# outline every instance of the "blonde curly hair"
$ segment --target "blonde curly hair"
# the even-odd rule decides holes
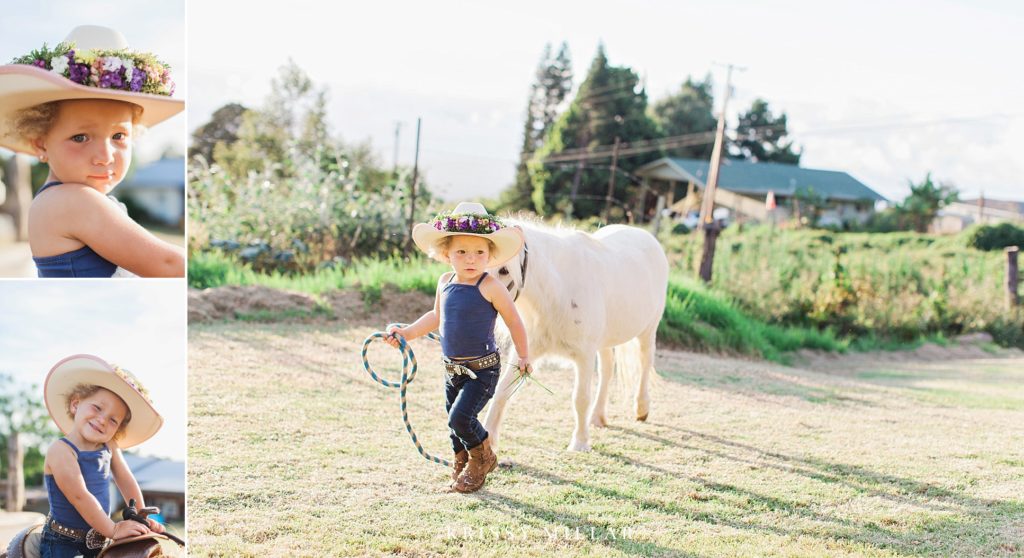
[[[439,238],[434,244],[428,254],[431,257],[443,256],[447,258],[454,235],[449,235]],[[490,252],[495,252],[497,248],[495,243],[489,239],[485,238]]]
[[[10,127],[12,135],[31,140],[42,138],[51,130],[59,115],[62,101],[52,101],[22,109],[14,113]],[[143,113],[143,107],[127,102],[114,100],[111,102],[123,102],[131,106],[133,111],[132,122],[136,128],[136,132],[141,132],[143,128],[137,125]]]

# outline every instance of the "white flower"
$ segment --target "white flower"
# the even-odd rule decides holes
[[[134,62],[130,59],[124,59],[123,64],[125,68],[125,80],[130,82],[132,78],[134,69]]]
[[[103,71],[113,72],[118,70],[123,66],[123,61],[117,57],[112,56],[103,58]]]
[[[67,57],[63,55],[59,56],[56,56],[51,59],[51,71],[57,74],[63,75],[67,71],[69,64]]]

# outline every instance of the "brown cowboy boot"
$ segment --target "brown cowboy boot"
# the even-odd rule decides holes
[[[482,487],[485,481],[485,476],[497,467],[497,457],[490,448],[489,437],[479,445],[469,450],[469,461],[466,468],[453,485],[453,489],[461,493],[471,493]]]
[[[469,459],[469,453],[465,450],[461,450],[454,455],[452,477],[453,485],[461,473],[465,468]]]

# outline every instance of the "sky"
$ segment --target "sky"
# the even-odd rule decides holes
[[[186,454],[186,288],[183,280],[142,280],[78,280],[72,281],[0,280],[0,372],[10,374],[23,386],[38,385],[40,400],[46,373],[62,358],[75,354],[93,354],[133,372],[150,392],[154,405],[166,421],[159,433],[132,452],[184,461]]]
[[[138,0],[130,2],[119,2],[99,0],[48,0],[44,2],[5,2],[0,19],[0,63],[6,63],[46,44],[53,46],[59,43],[78,25],[100,25],[118,30],[126,39],[132,50],[151,52],[170,66],[176,86],[174,97],[184,99],[188,94],[186,66],[185,21],[185,0]],[[183,112],[146,131],[136,139],[133,165],[141,165],[157,159],[169,146],[179,153],[185,153],[188,115]],[[0,154],[9,155],[9,151],[0,148]]]
[[[232,101],[258,107],[269,91],[269,81],[290,57],[330,94],[329,115],[333,133],[347,141],[371,141],[383,164],[393,164],[396,126],[400,124],[399,163],[413,164],[416,118],[422,117],[420,167],[432,189],[451,201],[474,196],[494,196],[513,181],[528,93],[544,44],[568,42],[578,87],[601,41],[612,64],[629,66],[645,78],[651,103],[674,92],[689,75],[700,79],[710,72],[715,82],[716,112],[720,109],[727,63],[746,68],[733,74],[733,97],[726,112],[734,125],[736,114],[760,97],[788,116],[792,140],[804,148],[802,166],[845,171],[892,200],[906,196],[908,179],[919,183],[926,175],[957,186],[966,198],[983,192],[986,197],[1024,200],[1024,73],[1014,70],[1024,49],[1024,5],[1007,1],[817,2],[813,1],[633,2],[551,2],[532,0],[501,4],[455,1],[427,2],[397,1],[324,3],[311,0],[289,0],[287,9],[263,0],[245,4],[245,25],[224,25],[238,17],[236,2],[205,0],[188,6],[188,40],[190,81],[189,130],[204,124],[215,109]]]

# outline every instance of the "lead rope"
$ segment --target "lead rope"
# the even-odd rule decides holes
[[[404,338],[399,337],[399,350],[403,356],[401,377],[399,382],[391,382],[377,375],[368,362],[367,353],[369,345],[376,339],[384,339],[388,337],[387,333],[378,331],[370,335],[364,340],[361,352],[363,367],[373,380],[387,388],[399,388],[402,416],[406,429],[419,453],[427,460],[448,467],[452,466],[452,462],[437,457],[427,453],[418,439],[409,419],[407,408],[407,386],[414,380],[418,367],[417,361],[413,351]],[[431,331],[426,337],[440,342],[440,336]],[[389,324],[386,330],[393,326],[404,327],[409,324]]]

